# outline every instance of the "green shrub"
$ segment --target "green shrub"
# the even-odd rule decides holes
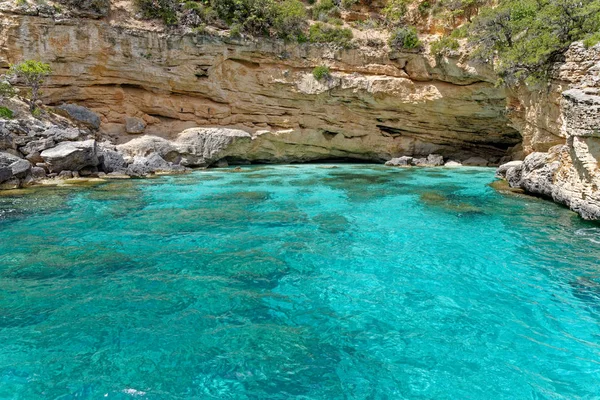
[[[166,25],[174,25],[178,22],[177,13],[179,6],[178,2],[175,0],[135,0],[135,4],[142,14],[143,18],[151,19],[155,18],[162,19]]]
[[[0,118],[5,119],[12,119],[14,114],[12,110],[11,110],[6,107],[0,106]]]
[[[341,3],[342,8],[346,10],[350,10],[358,1],[359,0],[342,0]]]
[[[588,36],[584,39],[583,43],[586,48],[592,47],[599,43],[600,43],[600,32],[595,33]]]
[[[0,99],[13,97],[16,93],[15,89],[13,87],[9,82],[0,80]]]
[[[329,12],[335,9],[336,5],[333,0],[320,0],[314,7],[313,5],[312,14],[313,18],[318,20],[320,16],[323,15],[328,16]]]
[[[431,53],[438,57],[444,56],[448,56],[454,51],[458,50],[460,46],[458,41],[451,37],[443,37],[431,43]]]
[[[307,13],[303,3],[298,0],[284,0],[276,4],[274,22],[274,29],[278,37],[290,40],[302,40],[307,23]]]
[[[344,47],[348,47],[353,37],[352,31],[347,28],[331,27],[321,23],[314,23],[309,30],[309,41],[312,43],[333,43]]]
[[[389,45],[394,49],[404,49],[408,50],[420,48],[421,44],[418,38],[416,28],[412,27],[402,27],[395,30],[392,34],[389,41]]]
[[[328,21],[328,23],[333,24],[331,25],[342,26],[344,24],[343,20],[339,18],[330,18]]]
[[[420,3],[419,2],[418,9],[419,13],[422,15],[426,14],[431,8],[431,3],[428,1],[426,0]]]
[[[241,38],[241,28],[239,24],[233,24],[230,28],[229,37],[234,38]]]
[[[319,81],[323,79],[328,79],[331,77],[329,68],[326,66],[318,66],[313,69],[312,73],[315,79]]]
[[[458,39],[466,38],[468,34],[469,30],[469,24],[465,24],[453,30],[450,35],[451,38]]]
[[[386,6],[382,11],[383,15],[388,26],[397,26],[403,23],[408,10],[408,6],[413,0],[388,0]]]

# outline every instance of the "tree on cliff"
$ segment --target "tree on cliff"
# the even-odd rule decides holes
[[[49,64],[34,60],[27,60],[10,66],[9,73],[25,84],[30,90],[30,98],[28,101],[32,113],[36,108],[36,104],[39,99],[40,89],[46,78],[50,75],[52,71]]]
[[[574,41],[583,40],[592,45],[592,40],[600,31],[600,0],[500,0],[497,6],[484,9],[470,26],[470,41],[475,47],[475,56],[494,64],[500,76],[509,84],[528,78],[543,79],[547,76],[555,62],[560,61],[563,54]]]

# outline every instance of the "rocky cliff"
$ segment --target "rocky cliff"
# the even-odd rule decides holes
[[[495,87],[493,74],[482,66],[462,63],[460,59],[435,59],[425,54],[392,52],[384,45],[343,49],[311,44],[290,44],[268,40],[235,40],[216,34],[196,34],[134,26],[112,16],[102,19],[76,18],[24,14],[15,8],[4,10],[0,35],[0,67],[25,58],[38,58],[50,63],[55,71],[45,92],[45,102],[53,106],[66,102],[84,105],[101,115],[101,132],[118,144],[131,140],[136,133],[172,139],[184,129],[201,126],[238,128],[258,136],[247,158],[259,161],[302,161],[336,158],[382,161],[396,156],[438,153],[447,158],[461,160],[474,156],[482,157],[494,164],[522,140],[518,130],[510,126],[506,111],[507,94],[504,89]],[[327,65],[332,76],[319,81],[312,75],[313,67]]]
[[[567,53],[565,62],[557,65],[554,81],[550,83],[548,90],[542,93],[543,101],[524,107],[524,114],[529,116],[529,130],[524,130],[524,146],[530,154],[521,162],[512,162],[500,167],[499,176],[506,178],[511,186],[521,188],[530,193],[546,197],[567,206],[587,219],[600,219],[600,74],[600,46],[586,50],[580,43],[574,43]]]

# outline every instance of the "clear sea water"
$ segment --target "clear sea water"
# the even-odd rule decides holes
[[[200,171],[181,176],[113,182],[90,188],[41,190],[25,195],[0,196],[0,399],[600,399],[600,226],[584,222],[567,209],[537,198],[499,193],[488,185],[495,178],[493,169],[398,169],[369,165],[300,165]]]

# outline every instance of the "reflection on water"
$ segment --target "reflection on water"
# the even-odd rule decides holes
[[[197,398],[268,399],[593,398],[598,395],[600,347],[600,229],[563,208],[537,198],[500,194],[489,186],[495,171],[484,168],[395,169],[372,165],[300,165],[200,171],[191,174],[157,179],[120,181],[89,188],[54,188],[0,197],[0,398],[129,398],[166,399]]]

